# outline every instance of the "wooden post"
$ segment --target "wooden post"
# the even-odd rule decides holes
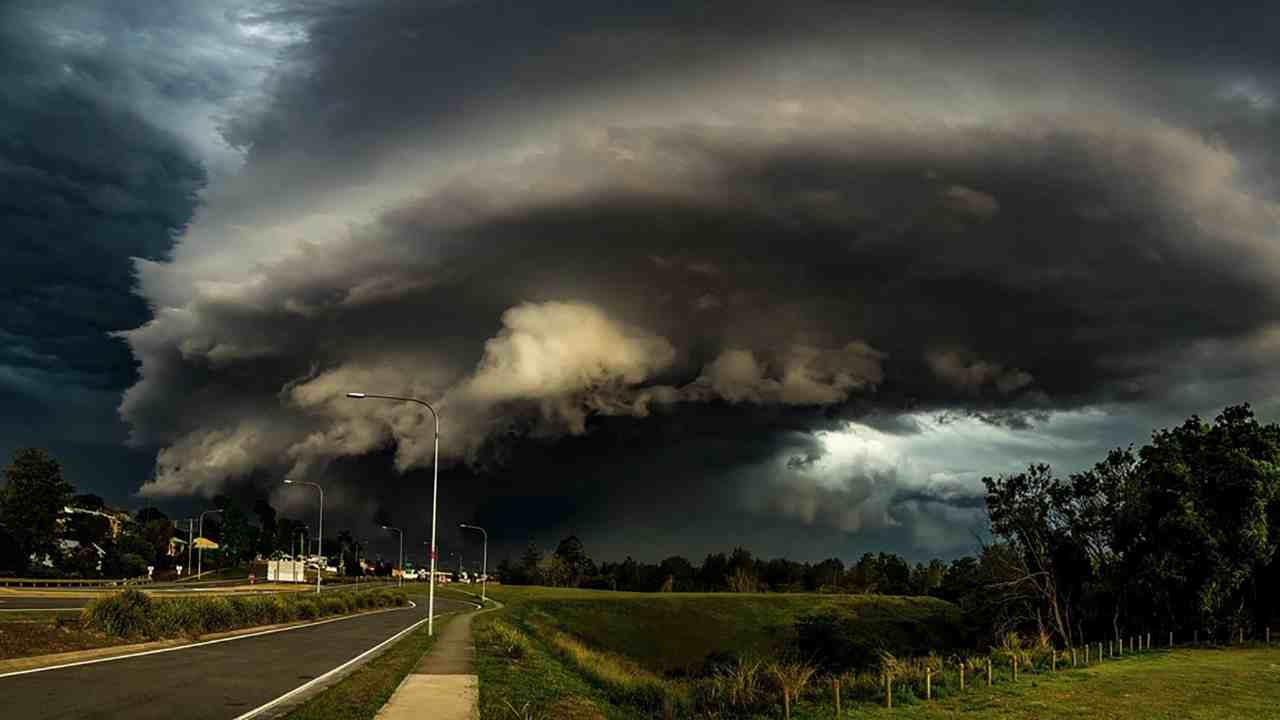
[[[1090,660],[1090,647],[1088,643],[1084,643],[1084,664],[1087,668]]]
[[[785,720],[790,720],[790,697],[788,689],[784,687],[783,689],[784,711],[784,716]]]
[[[1146,650],[1150,652],[1152,640],[1151,634],[1149,631],[1146,636]]]
[[[993,672],[992,661],[989,656],[987,666],[987,686],[991,687],[993,683]]]
[[[1015,683],[1018,679],[1018,659],[1016,655],[1012,655],[1012,664],[1013,680]]]
[[[1171,630],[1169,633],[1169,641],[1168,646],[1171,650],[1173,647],[1173,633]]]
[[[892,693],[891,676],[886,672],[885,677],[886,707],[892,709]]]
[[[960,691],[964,692],[965,686],[965,666],[964,661],[961,661],[959,667],[959,685]]]
[[[1104,656],[1102,643],[1100,641],[1098,644],[1099,648],[1098,655],[1098,661],[1101,663],[1103,660]]]
[[[1077,667],[1077,651],[1075,647],[1071,648],[1072,666],[1073,668]]]
[[[931,700],[931,682],[932,668],[926,668],[926,701]]]
[[[840,682],[839,678],[833,678],[832,682],[833,688],[833,695],[835,710],[838,718],[842,713],[841,710],[841,701]]]

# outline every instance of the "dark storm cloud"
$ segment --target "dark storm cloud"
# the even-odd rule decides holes
[[[200,109],[232,94],[238,87],[236,51],[210,42],[226,32],[217,7],[175,9],[164,3],[8,2],[0,10],[0,260],[4,281],[0,286],[0,380],[2,455],[21,445],[47,446],[68,467],[70,479],[83,489],[122,499],[150,474],[150,454],[123,448],[127,431],[114,412],[120,393],[136,379],[135,363],[125,343],[109,334],[144,323],[151,313],[146,300],[135,294],[134,258],[162,259],[193,215],[214,139],[200,133],[207,122]]]
[[[143,371],[121,407],[137,443],[162,445],[151,495],[211,494],[231,485],[289,473],[330,478],[346,504],[369,516],[402,492],[388,465],[411,474],[431,461],[424,417],[414,408],[344,399],[345,390],[410,393],[441,402],[454,502],[528,532],[582,524],[605,534],[611,516],[673,540],[702,533],[687,518],[707,516],[729,536],[768,517],[778,539],[815,526],[904,547],[955,548],[969,536],[976,478],[1043,455],[1076,462],[1106,443],[1078,427],[1115,427],[1103,414],[1131,413],[1123,443],[1148,421],[1266,387],[1271,370],[1280,260],[1274,187],[1275,64],[1251,26],[1267,17],[1223,15],[1197,33],[1170,15],[1118,16],[1109,8],[947,11],[824,4],[711,3],[692,7],[381,3],[304,5],[263,13],[308,38],[283,56],[266,101],[232,114],[223,128],[248,159],[245,172],[218,185],[169,262],[139,265],[143,295],[156,306],[153,322],[126,334]],[[991,444],[988,460],[955,451],[955,442]],[[386,477],[362,496],[359,477]]]

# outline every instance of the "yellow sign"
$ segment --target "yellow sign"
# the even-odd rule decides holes
[[[213,541],[203,537],[199,537],[193,541],[192,546],[197,549],[206,549],[215,550],[219,548],[219,545]]]

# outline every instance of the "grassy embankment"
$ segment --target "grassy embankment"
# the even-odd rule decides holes
[[[789,685],[793,719],[834,718],[831,678],[814,675],[786,657],[795,618],[826,608],[853,615],[852,627],[880,639],[897,656],[886,659],[897,674],[894,710],[884,709],[878,671],[842,677],[842,706],[848,717],[994,718],[1145,717],[1263,718],[1280,716],[1271,708],[1280,692],[1280,648],[1151,652],[1080,669],[1052,671],[1048,652],[1016,647],[995,653],[995,687],[984,688],[985,658],[968,657],[968,690],[958,690],[958,656],[901,659],[917,653],[922,632],[943,641],[957,619],[954,608],[927,599],[788,595],[654,595],[501,587],[490,594],[510,604],[509,610],[480,617],[476,623],[482,718],[560,719],[663,717],[668,708],[674,717],[774,718],[782,716],[782,685]],[[733,653],[711,672],[697,666],[712,652]],[[924,667],[932,665],[933,702],[922,701]],[[1020,679],[1014,684],[1010,664],[1014,655],[1019,656]]]

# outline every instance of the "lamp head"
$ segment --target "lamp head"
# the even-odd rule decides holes
[[[362,399],[366,398],[366,393],[358,392],[347,392],[346,397],[353,399]]]
[[[292,484],[295,482],[294,481],[290,479],[286,479],[282,482],[284,482],[284,484]]]

